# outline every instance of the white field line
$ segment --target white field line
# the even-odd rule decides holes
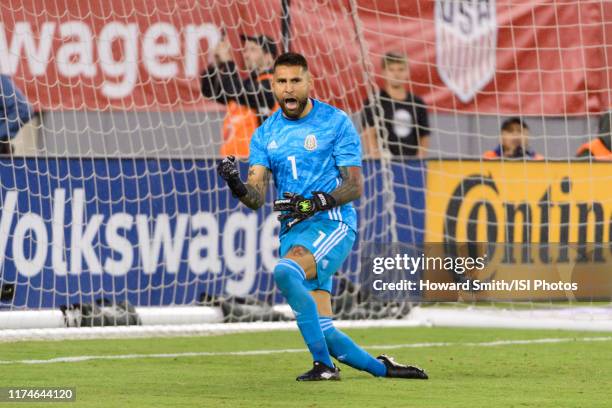
[[[143,354],[103,355],[86,355],[80,356],[62,357],[40,360],[0,360],[0,365],[19,364],[33,365],[38,364],[69,363],[97,360],[120,360],[154,358],[204,357],[227,356],[253,356],[277,354],[307,352],[307,349],[272,349],[268,350],[233,351],[223,352],[187,352],[177,353]],[[490,347],[516,345],[545,344],[558,343],[585,342],[605,342],[612,341],[612,337],[585,337],[583,338],[546,338],[522,340],[504,340],[485,342],[441,342],[419,343],[396,344],[363,346],[367,349],[383,349],[387,350],[392,349],[415,348],[444,347]]]

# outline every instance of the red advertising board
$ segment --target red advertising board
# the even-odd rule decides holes
[[[452,111],[498,114],[553,115],[582,115],[606,109],[610,104],[612,41],[612,7],[605,1],[536,2],[526,0],[406,1],[359,0],[355,11],[350,2],[291,2],[292,49],[308,56],[316,81],[316,96],[348,110],[359,110],[371,78],[380,85],[380,57],[387,51],[400,51],[407,55],[411,69],[410,90],[423,96],[431,110],[442,112]],[[211,60],[214,47],[225,33],[236,50],[235,57],[240,62],[240,33],[264,33],[280,41],[281,2],[277,0],[237,1],[156,0],[43,2],[35,0],[6,0],[0,7],[0,72],[11,75],[38,109],[139,110],[208,110],[222,107],[201,97],[199,86],[199,74]]]

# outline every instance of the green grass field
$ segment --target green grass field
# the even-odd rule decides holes
[[[326,383],[296,383],[295,376],[310,367],[309,355],[304,351],[282,352],[287,349],[304,349],[298,331],[283,331],[203,337],[120,340],[106,340],[0,343],[0,386],[77,387],[77,402],[64,404],[54,403],[49,406],[86,407],[351,407],[433,407],[437,408],[454,407],[610,407],[612,403],[612,336],[608,333],[587,333],[583,332],[431,328],[346,330],[354,339],[373,353],[387,352],[399,361],[415,363],[426,369],[431,377],[429,381],[382,379],[342,366],[342,381]],[[31,364],[15,361],[79,356],[112,356],[136,354],[182,353],[211,352],[219,355],[156,357],[121,359],[95,359],[86,361]],[[561,342],[490,345],[489,341],[565,339]],[[277,350],[271,354],[239,355],[226,353],[253,350]],[[0,403],[0,407],[48,406],[43,403]],[[584,341],[595,337],[604,337],[599,341]]]

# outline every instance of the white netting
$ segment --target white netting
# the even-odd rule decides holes
[[[255,214],[234,200],[216,174],[216,160],[233,131],[224,120],[229,100],[247,101],[257,110],[256,121],[266,117],[272,107],[260,89],[222,91],[211,82],[213,95],[202,96],[202,72],[249,77],[249,44],[240,37],[267,35],[281,52],[284,46],[307,56],[315,81],[315,96],[350,112],[359,131],[371,127],[379,153],[364,159],[365,193],[359,204],[359,244],[337,277],[334,310],[342,318],[402,317],[409,303],[375,301],[358,292],[361,249],[366,242],[414,242],[485,241],[601,243],[610,254],[612,195],[604,187],[611,179],[608,163],[595,163],[594,157],[573,161],[578,146],[596,137],[598,118],[610,107],[610,74],[608,58],[612,10],[606,1],[543,2],[511,1],[281,1],[63,1],[10,1],[0,4],[0,71],[23,96],[3,84],[5,111],[21,106],[3,125],[14,138],[14,152],[0,158],[0,192],[2,212],[0,223],[1,309],[16,311],[89,305],[98,317],[109,304],[128,301],[136,307],[202,305],[222,308],[226,320],[282,319],[270,306],[282,301],[270,277],[276,258],[278,227],[269,205]],[[376,119],[367,126],[361,114],[367,98],[373,116],[381,116],[393,98],[378,91],[386,87],[382,59],[391,51],[405,59],[410,73],[402,87],[421,98],[414,105],[427,111],[428,124],[419,131],[426,162],[391,150],[420,126],[415,109],[386,122]],[[544,156],[544,160],[483,160],[483,153],[498,146],[501,122],[515,115],[529,124],[531,150]],[[559,261],[550,267],[539,257],[534,264],[509,266],[500,273],[512,274],[512,268],[539,268],[556,277],[575,263]],[[597,293],[561,295],[553,300],[610,300],[609,289]],[[218,46],[229,41],[228,58],[236,64],[219,63]],[[520,300],[540,300],[540,294],[531,294]],[[597,285],[610,288],[605,278]]]

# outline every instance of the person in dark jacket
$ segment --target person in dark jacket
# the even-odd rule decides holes
[[[219,43],[215,50],[215,63],[208,66],[201,78],[201,89],[204,96],[227,106],[227,111],[223,126],[223,138],[224,142],[220,152],[222,156],[233,155],[239,157],[248,157],[250,139],[253,132],[277,107],[271,87],[272,74],[271,69],[277,53],[277,46],[270,37],[263,35],[253,36],[241,35],[243,45],[242,52],[249,75],[245,78],[240,77],[236,63],[232,60],[230,51],[231,47],[229,41],[225,38]]]

